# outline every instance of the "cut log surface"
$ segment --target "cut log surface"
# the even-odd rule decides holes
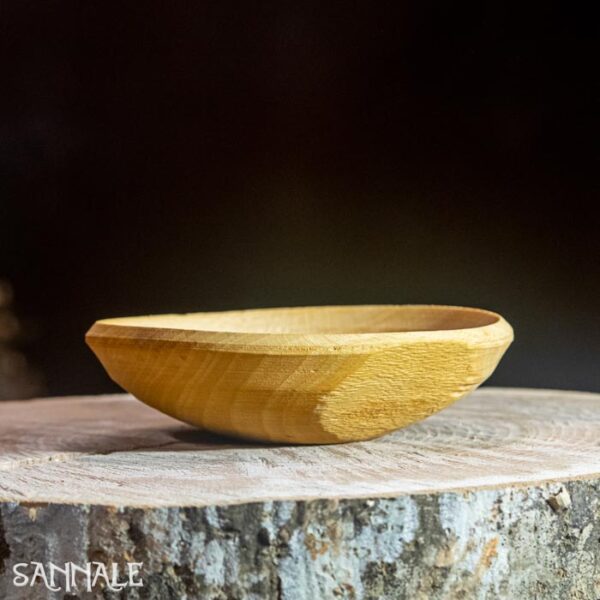
[[[351,598],[445,599],[450,598],[600,598],[600,395],[578,392],[484,388],[430,418],[377,440],[332,446],[295,446],[254,444],[218,437],[179,423],[126,395],[45,399],[0,404],[0,598],[220,598],[288,599]],[[69,595],[40,587],[20,588],[13,586],[13,565],[28,562],[143,562],[144,588],[127,588],[119,593],[101,589]]]

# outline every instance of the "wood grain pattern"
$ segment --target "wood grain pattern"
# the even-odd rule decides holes
[[[137,398],[171,416],[213,432],[255,440],[315,444],[343,442],[370,439],[425,418],[472,391],[490,375],[513,338],[512,328],[498,314],[476,309],[433,306],[358,306],[252,310],[112,319],[96,322],[85,338],[112,378]]]
[[[0,501],[13,501],[148,506],[220,505],[304,498],[382,497],[510,485],[523,482],[562,481],[579,477],[591,477],[600,473],[600,395],[575,392],[484,388],[439,414],[375,440],[338,446],[282,446],[242,443],[193,429],[151,409],[126,395],[7,402],[0,405]]]

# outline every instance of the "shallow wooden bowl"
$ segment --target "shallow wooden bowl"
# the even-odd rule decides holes
[[[484,310],[457,307],[376,305],[270,309],[106,319],[95,323],[85,338],[113,380],[146,404],[176,418],[214,432],[257,440],[298,443],[332,443],[370,439],[427,417],[457,400],[481,384],[491,374],[513,338],[512,328],[500,315]]]

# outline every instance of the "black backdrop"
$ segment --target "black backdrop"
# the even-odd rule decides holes
[[[600,353],[598,219],[592,203],[598,192],[597,106],[592,87],[597,79],[598,38],[594,19],[577,3],[552,4],[356,2],[352,3],[94,2],[7,0],[3,3],[1,121],[0,273],[15,285],[19,313],[36,323],[36,335],[25,351],[44,372],[49,394],[102,392],[114,388],[83,343],[84,332],[96,318],[134,314],[267,306],[347,303],[442,303],[481,306],[502,312],[515,328],[517,340],[492,379],[492,384],[600,390]]]

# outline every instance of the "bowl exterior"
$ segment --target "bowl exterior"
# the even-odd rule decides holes
[[[141,401],[180,420],[217,433],[261,441],[303,444],[334,443],[371,439],[429,416],[473,390],[491,374],[512,340],[512,328],[502,320],[490,326],[435,335],[408,335],[400,343],[338,346],[259,351],[255,348],[198,343],[189,335],[179,339],[154,338],[146,333],[140,337],[125,331],[132,328],[96,324],[88,333],[86,340],[113,380]]]

